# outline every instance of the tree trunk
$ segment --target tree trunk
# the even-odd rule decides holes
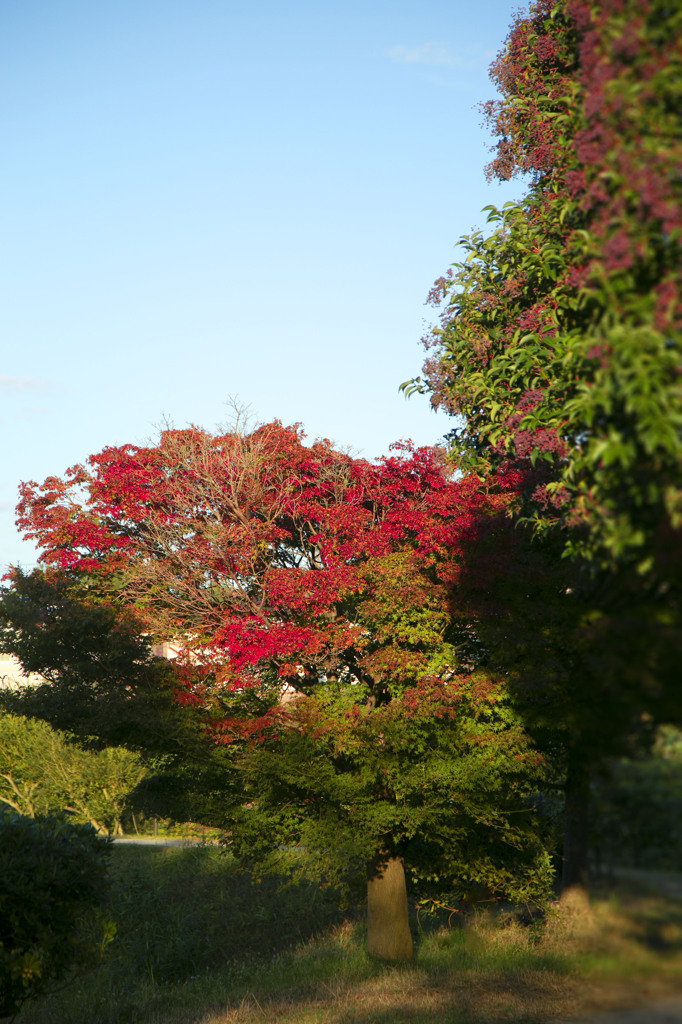
[[[589,819],[589,778],[582,765],[569,764],[565,788],[564,840],[561,901],[574,905],[578,910],[581,906],[586,907],[589,901],[588,889]]]
[[[367,901],[367,952],[383,959],[394,960],[411,960],[413,953],[413,945],[408,920],[408,910],[405,877],[402,858],[393,857],[386,860],[378,858],[368,865]]]

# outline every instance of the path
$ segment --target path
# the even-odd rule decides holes
[[[177,847],[199,846],[203,840],[191,838],[172,838],[160,836],[141,836],[128,835],[124,836],[113,837],[116,844],[123,844],[153,846]]]
[[[682,1024],[682,996],[676,996],[643,1005],[637,1008],[614,1010],[571,1019],[569,1024]],[[682,874],[649,871],[625,868],[615,870],[618,877],[644,883],[656,887],[660,892],[682,901]]]
[[[682,901],[682,874],[651,871],[627,868],[617,868],[616,873],[617,877],[641,882],[655,887],[665,894]]]

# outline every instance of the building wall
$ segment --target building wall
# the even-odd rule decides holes
[[[37,673],[33,673],[26,675],[17,659],[12,655],[0,652],[0,688],[18,689],[30,685],[37,685],[45,681],[43,677]]]

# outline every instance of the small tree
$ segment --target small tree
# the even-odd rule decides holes
[[[0,712],[0,802],[21,814],[32,817],[38,814],[68,812],[76,822],[89,823],[99,832],[106,834],[121,834],[123,830],[121,819],[127,796],[140,782],[146,771],[138,756],[124,749],[84,750],[46,723]]]
[[[90,808],[98,822],[120,803],[124,789],[135,789],[126,801],[129,807],[156,816],[196,821],[215,826],[224,823],[225,804],[235,797],[228,749],[206,744],[200,712],[178,705],[174,697],[181,671],[173,662],[152,656],[150,640],[134,614],[98,597],[85,578],[73,578],[54,571],[25,573],[15,568],[11,584],[0,590],[0,648],[16,656],[25,671],[43,676],[45,683],[0,692],[0,707],[23,717],[0,719],[6,734],[4,795],[10,799],[14,782],[24,795],[14,793],[16,809],[32,814],[27,797],[37,799],[32,811],[68,806],[79,816]],[[57,733],[42,733],[37,724],[31,729],[24,716],[49,723]],[[145,771],[135,769],[141,758]],[[77,742],[64,745],[65,736]]]
[[[306,448],[299,430],[274,423],[245,434],[210,435],[198,430],[164,431],[155,447],[107,449],[61,479],[25,485],[19,520],[42,547],[45,562],[138,610],[152,631],[185,644],[187,663],[203,667],[179,687],[179,702],[204,717],[206,729],[218,743],[237,751],[247,803],[234,811],[233,842],[238,850],[273,864],[283,846],[302,846],[332,878],[355,864],[367,864],[370,906],[368,947],[382,956],[408,956],[410,948],[402,864],[405,858],[412,873],[481,883],[515,898],[541,897],[547,882],[547,862],[524,797],[537,786],[541,767],[500,686],[475,669],[469,625],[457,607],[457,558],[459,541],[474,518],[491,513],[503,498],[481,490],[476,479],[452,481],[435,451],[403,449],[376,465],[352,458],[322,441]],[[380,921],[402,922],[389,944],[381,937]]]

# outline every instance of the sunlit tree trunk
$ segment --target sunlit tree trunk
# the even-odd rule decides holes
[[[380,958],[391,960],[411,960],[413,953],[413,945],[408,920],[408,907],[404,868],[402,858],[392,857],[386,860],[378,859],[368,864],[367,903],[367,944],[368,952]]]

